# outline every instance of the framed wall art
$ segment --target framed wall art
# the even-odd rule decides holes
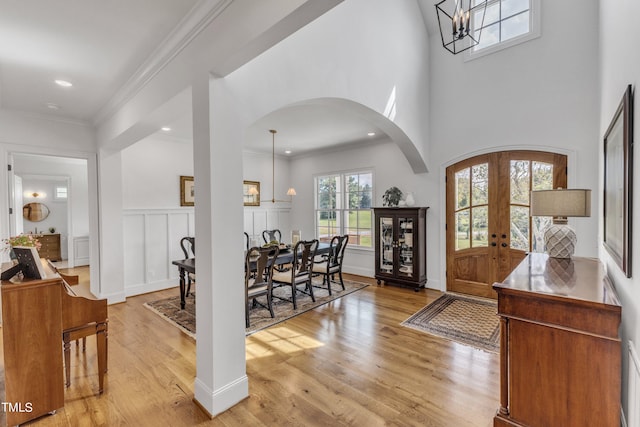
[[[243,194],[244,206],[260,206],[260,182],[256,181],[248,181],[244,180],[243,183]]]
[[[194,176],[180,176],[180,206],[194,206]]]
[[[631,224],[632,212],[633,132],[633,99],[632,88],[630,84],[626,89],[622,99],[604,136],[604,189],[603,208],[604,226],[603,243],[605,248],[627,277],[631,277]]]

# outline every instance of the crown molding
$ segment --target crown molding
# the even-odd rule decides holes
[[[234,0],[200,0],[179,23],[107,103],[96,115],[93,120],[93,124],[97,126],[111,116],[127,102],[133,98],[141,89],[163,69],[197,36],[218,16],[231,4]]]
[[[68,124],[83,127],[90,129],[94,129],[93,124],[89,122],[64,116],[60,116],[28,111],[12,109],[0,108],[0,114],[13,115],[26,118],[46,121],[56,123]]]

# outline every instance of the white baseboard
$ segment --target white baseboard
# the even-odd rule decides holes
[[[130,297],[143,294],[167,289],[176,287],[177,282],[178,284],[178,279],[167,279],[148,283],[143,283],[131,285],[127,285],[125,291],[126,297]]]
[[[215,416],[225,411],[249,396],[248,389],[248,377],[245,375],[217,390],[212,390],[198,378],[195,379],[194,386],[194,398],[199,405],[208,412],[211,416]]]

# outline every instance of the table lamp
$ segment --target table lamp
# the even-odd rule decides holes
[[[577,239],[575,232],[567,223],[567,217],[589,217],[591,210],[591,190],[583,189],[557,189],[551,190],[530,191],[530,216],[553,216],[553,223],[546,227],[543,234],[546,251],[549,256],[555,258],[571,258],[574,252]]]

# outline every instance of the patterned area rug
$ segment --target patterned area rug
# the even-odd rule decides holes
[[[497,304],[496,300],[478,298],[446,293],[430,304],[426,306],[406,320],[401,325],[491,352],[499,353],[499,319],[497,315]]]
[[[273,301],[275,318],[271,318],[268,310],[258,306],[250,310],[250,327],[245,330],[247,336],[315,308],[368,286],[367,284],[353,281],[345,280],[345,290],[338,284],[332,284],[332,293],[330,297],[326,289],[314,288],[315,304],[308,295],[297,293],[297,310],[293,310],[292,303],[274,297]],[[196,327],[195,322],[195,292],[191,293],[186,299],[186,305],[184,310],[180,310],[180,299],[179,295],[156,301],[145,303],[145,307],[151,310],[182,330],[191,337],[195,338]],[[274,290],[274,295],[283,298],[290,298],[291,292],[291,287],[282,287]],[[314,278],[314,284],[322,284],[322,277]],[[266,297],[262,297],[257,300],[266,305]]]

